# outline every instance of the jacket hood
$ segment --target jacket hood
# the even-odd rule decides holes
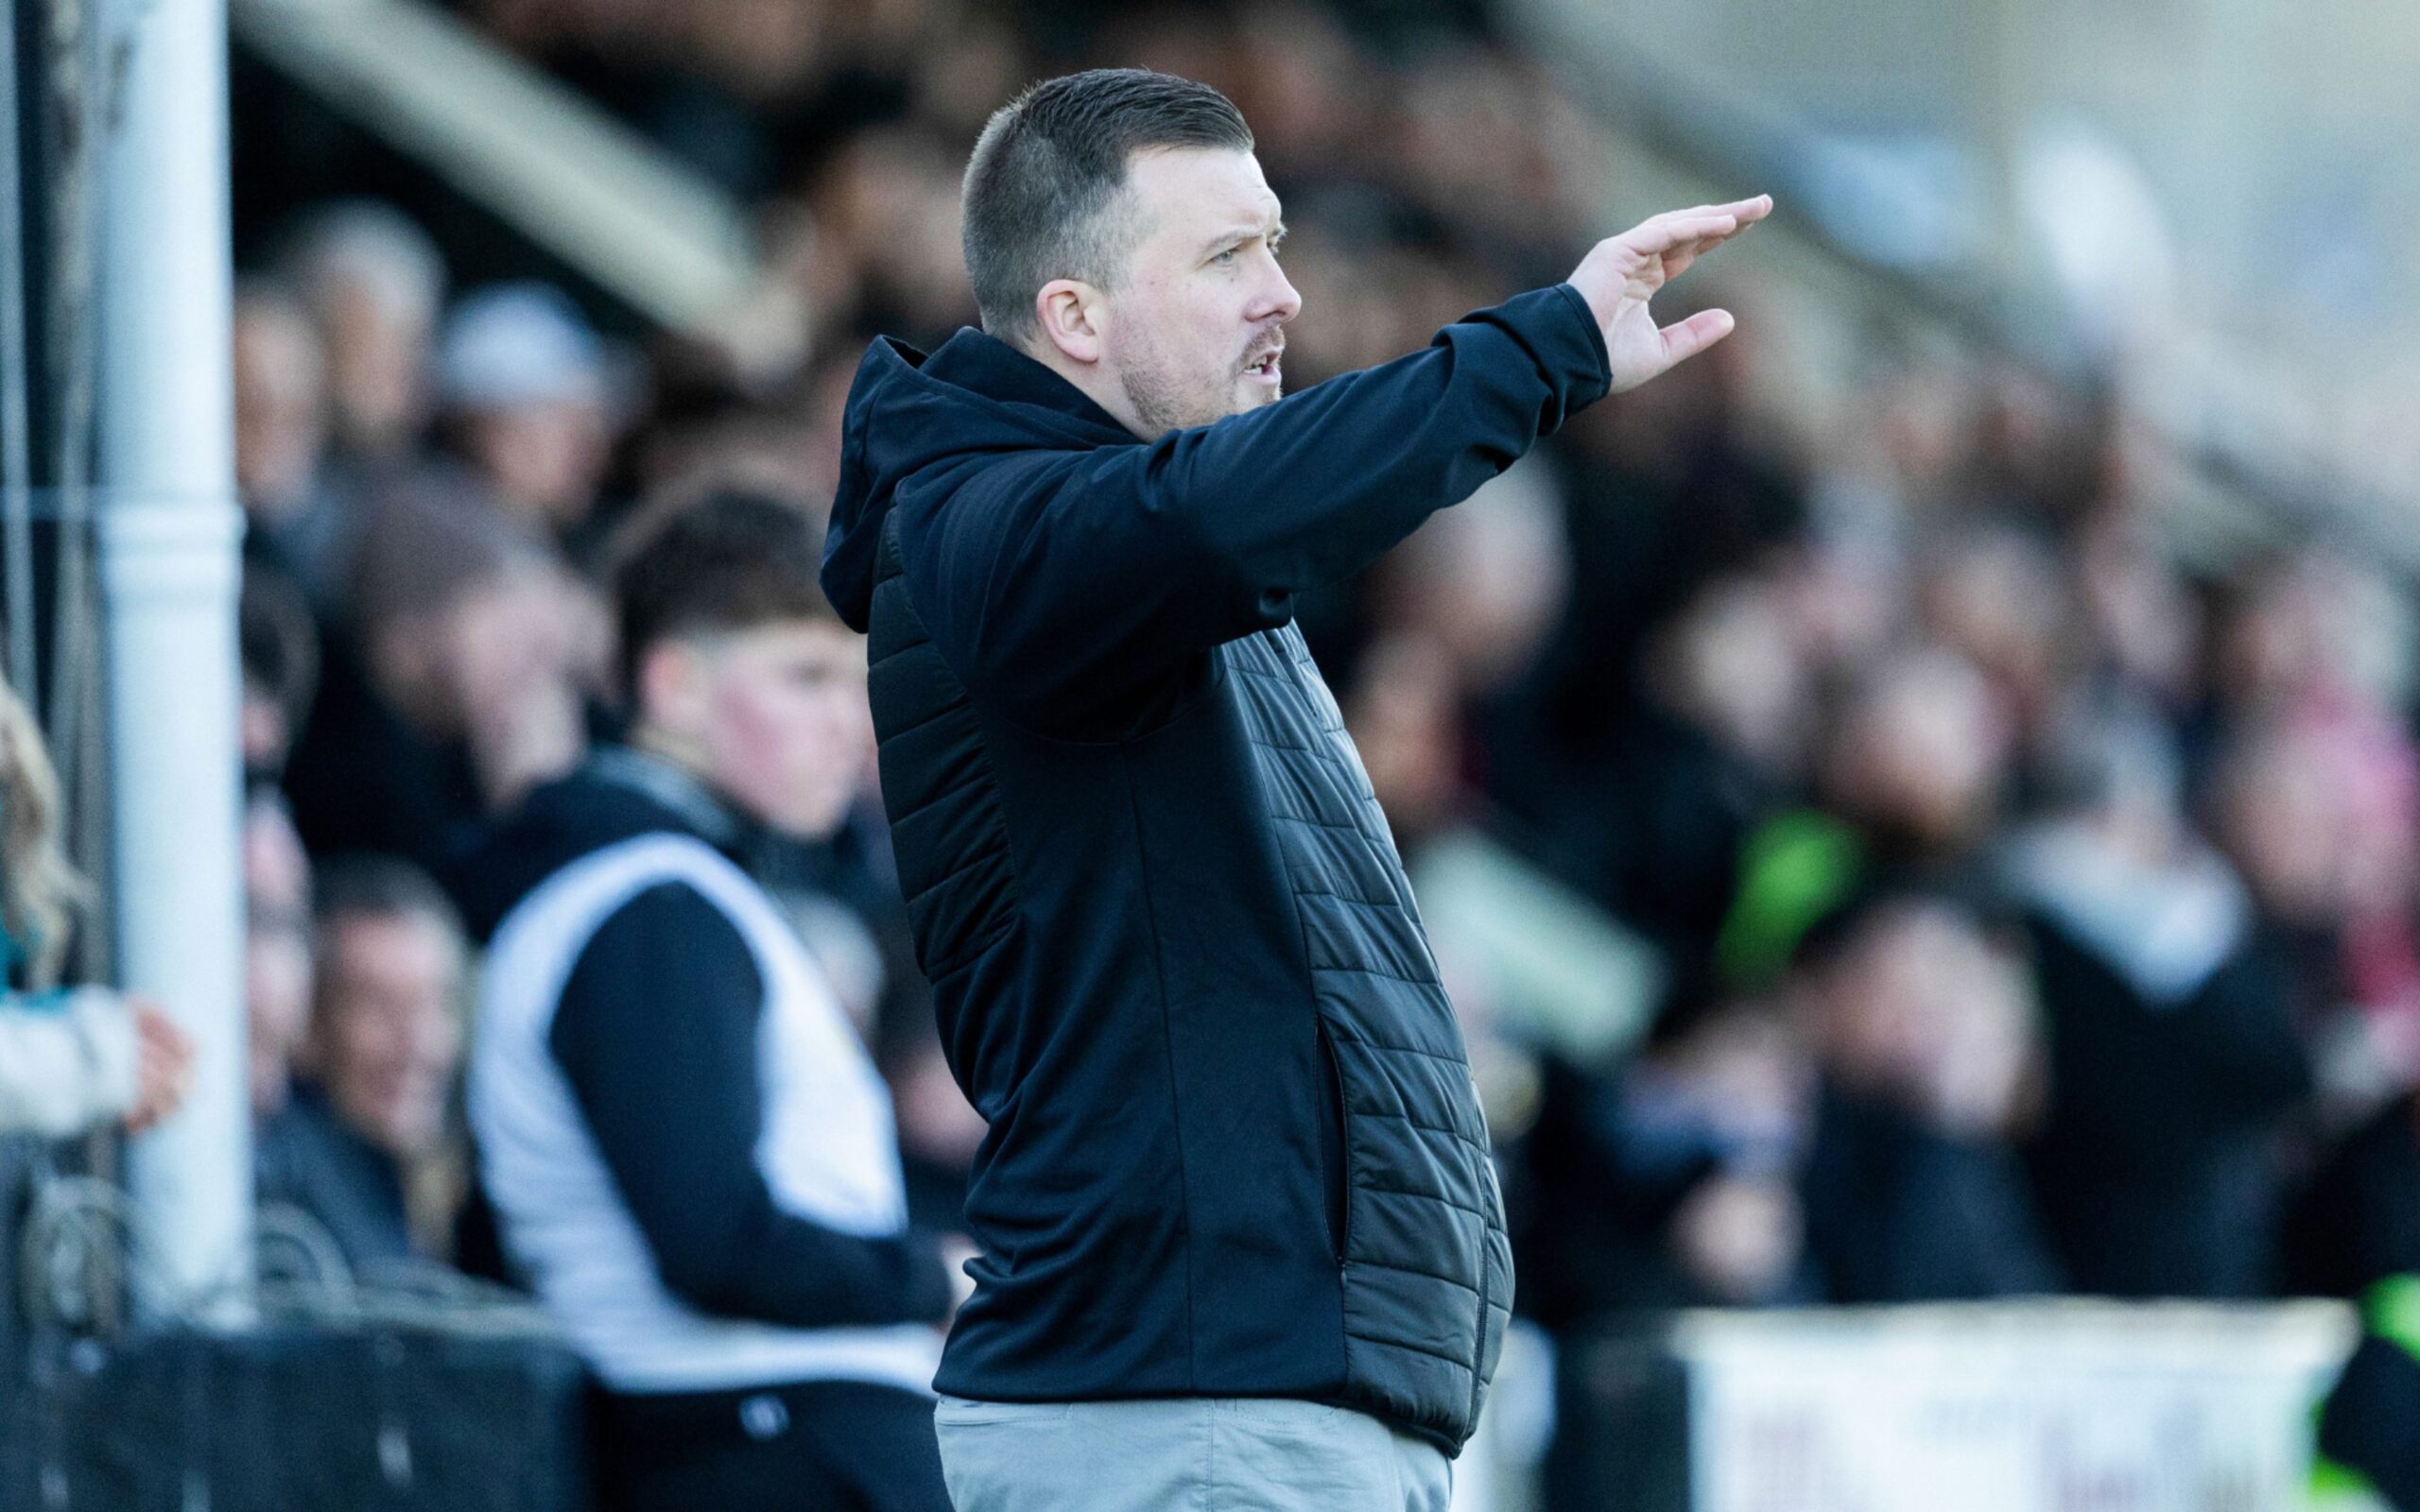
[[[844,409],[841,470],[825,541],[821,583],[843,621],[861,633],[868,627],[881,529],[901,490],[921,474],[956,460],[979,455],[1035,450],[1080,450],[1137,442],[1135,438],[1083,393],[1049,369],[981,331],[965,327],[929,356],[893,337],[872,341],[856,374]]]

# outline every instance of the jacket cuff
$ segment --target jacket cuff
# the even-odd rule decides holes
[[[1609,390],[1612,377],[1609,352],[1601,327],[1584,297],[1575,286],[1565,283],[1555,286],[1551,292],[1560,295],[1576,318],[1589,354],[1589,370],[1594,387],[1584,398],[1575,395],[1575,406],[1604,397]]]
[[[1582,295],[1566,284],[1521,294],[1488,312],[1486,317],[1512,335],[1528,352],[1549,388],[1549,401],[1542,412],[1539,435],[1552,434],[1577,410],[1605,397],[1611,387],[1610,362],[1603,336]]]
[[[73,991],[68,1011],[83,1045],[91,1074],[92,1095],[90,1120],[119,1117],[130,1110],[138,1096],[140,1046],[132,1013],[126,1000],[112,990],[87,987]]]

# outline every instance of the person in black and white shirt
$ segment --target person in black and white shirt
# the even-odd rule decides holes
[[[562,1323],[599,1380],[598,1488],[606,1506],[946,1511],[931,1421],[930,1383],[956,1287],[935,1239],[908,1231],[890,1097],[858,1037],[783,910],[748,867],[772,845],[828,834],[844,817],[869,748],[864,651],[821,598],[813,522],[782,502],[722,491],[639,519],[614,579],[631,734],[529,798],[472,867],[474,927],[493,922],[470,1065],[467,1109],[505,1263]]]

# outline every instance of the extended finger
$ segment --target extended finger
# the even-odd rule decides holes
[[[1657,225],[1668,222],[1693,222],[1728,218],[1738,228],[1763,220],[1772,211],[1773,202],[1769,195],[1759,195],[1749,198],[1722,204],[1707,204],[1667,212],[1650,218],[1646,225]]]
[[[1709,207],[1709,213],[1731,215],[1742,228],[1768,217],[1774,206],[1771,195],[1759,195],[1754,197],[1720,206]]]
[[[1660,256],[1677,248],[1706,242],[1709,246],[1736,232],[1738,222],[1729,215],[1692,215],[1678,214],[1651,219],[1625,234],[1620,240],[1634,251],[1646,255]]]
[[[1701,312],[1659,332],[1668,366],[1678,364],[1704,350],[1731,334],[1736,322],[1727,310],[1715,309]]]
[[[1754,224],[1754,220],[1735,220],[1732,230],[1701,237],[1686,245],[1676,248],[1663,254],[1667,281],[1676,278],[1700,256],[1732,239]],[[1770,199],[1762,199],[1765,209],[1770,210]]]
[[[1773,208],[1771,196],[1761,195],[1751,198],[1721,205],[1700,206],[1651,218],[1648,225],[1659,225],[1668,222],[1680,225],[1694,226],[1702,223],[1729,221],[1729,225],[1715,235],[1714,240],[1725,239],[1766,218]]]

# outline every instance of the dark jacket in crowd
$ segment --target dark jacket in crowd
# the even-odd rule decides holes
[[[870,632],[871,688],[897,862],[952,1072],[991,1125],[970,1183],[968,1223],[983,1250],[936,1383],[977,1400],[1051,1400],[1175,1395],[1275,1395],[1341,1402],[1456,1449],[1471,1433],[1509,1313],[1512,1283],[1498,1188],[1462,1042],[1390,836],[1337,710],[1291,622],[1296,593],[1341,579],[1503,469],[1610,382],[1600,334],[1577,290],[1558,285],[1447,326],[1428,351],[1147,445],[1049,369],[984,334],[964,330],[928,357],[890,340],[871,347],[852,391],[823,583],[844,618]]]
[[[1802,1178],[1808,1248],[1827,1300],[1842,1303],[1893,1303],[1981,1299],[2058,1291],[2060,1276],[2038,1229],[2024,1169],[2013,1154],[1996,1144],[1954,1138],[1888,1102],[1828,1088],[1821,1100],[1812,1144]]]
[[[2384,1279],[2404,1275],[2420,1276],[2420,1093],[2406,1093],[2369,1117],[2330,1152],[2302,1187],[2284,1229],[2289,1237],[2284,1290],[2290,1294],[2357,1297]]]
[[[263,1122],[255,1136],[255,1191],[262,1205],[291,1208],[320,1227],[354,1269],[406,1263],[414,1258],[403,1176],[396,1159],[346,1125],[319,1086],[304,1082],[295,1088],[287,1105]]]
[[[285,778],[298,834],[314,856],[373,852],[403,856],[450,886],[459,881],[463,863],[486,823],[485,802],[465,744],[433,740],[418,730],[378,692],[358,653],[344,635],[326,636],[326,665],[318,696],[298,740]]]
[[[1578,787],[1562,805],[1549,848],[1567,874],[1586,879],[1593,893],[1656,941],[1686,981],[1712,978],[1714,943],[1740,893],[1743,856],[1759,823],[1781,806],[1782,792],[1742,756],[1695,724],[1650,703],[1625,721],[1594,782]]]
[[[2032,1165],[2048,1230],[2076,1290],[2120,1297],[2249,1297],[2268,1295],[2276,1280],[2273,1245],[2282,1195],[2279,1142],[2285,1120],[2309,1097],[2311,1072],[2297,1027],[2294,963],[2284,940],[2255,934],[2182,1002],[2158,1003],[2060,924],[2038,915],[2031,924],[2039,989],[2048,1019],[2050,1101]]]
[[[1762,1294],[1748,1299],[1730,1294],[1692,1268],[1678,1239],[1676,1221],[1702,1185],[1729,1172],[1775,1172],[1796,1158],[1792,1144],[1777,1140],[1746,1141],[1712,1122],[1631,1094],[1619,1077],[1584,1073],[1550,1057],[1543,1060],[1538,1117],[1512,1152],[1511,1205],[1522,1314],[1556,1333],[1603,1325],[1625,1314],[1741,1304],[1811,1305],[1824,1300],[1820,1276],[1802,1252],[1778,1268]]]

